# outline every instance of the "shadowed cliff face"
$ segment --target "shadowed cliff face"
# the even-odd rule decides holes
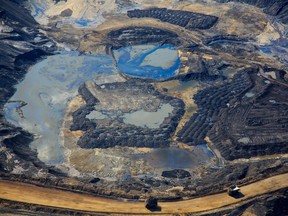
[[[53,44],[48,43],[49,41],[44,35],[41,41],[36,41],[35,39],[38,35],[42,35],[37,29],[38,25],[37,23],[27,10],[16,3],[9,1],[1,0],[0,3],[1,34],[0,46],[1,52],[0,68],[1,70],[1,88],[5,87],[5,90],[1,91],[1,102],[3,103],[7,98],[13,94],[14,90],[13,86],[19,82],[24,76],[28,67],[36,62],[40,58],[46,55],[53,50]],[[8,95],[4,95],[6,90]],[[43,43],[47,42],[47,44]]]
[[[13,23],[13,26],[24,27],[28,27],[35,28],[38,24],[30,14],[29,10],[23,9],[23,3],[24,5],[25,1],[9,1],[1,0],[0,3],[1,3],[0,7],[1,11],[1,18],[5,20],[5,19],[8,20],[15,22],[19,22],[16,24],[17,23]]]

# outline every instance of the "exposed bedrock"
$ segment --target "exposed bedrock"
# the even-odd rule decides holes
[[[107,34],[108,38],[113,44],[111,45],[113,50],[121,47],[126,46],[145,44],[164,44],[164,43],[168,44],[179,45],[180,41],[177,34],[173,32],[166,30],[158,28],[150,27],[138,27],[132,26],[130,27],[122,28],[115,30],[112,31]]]
[[[278,154],[288,153],[288,110],[287,87],[279,84],[273,84],[269,81],[265,80],[261,77],[254,75],[252,78],[254,83],[253,87],[240,98],[238,98],[230,102],[230,106],[223,110],[217,122],[209,133],[208,136],[213,143],[221,152],[224,157],[230,160],[243,157],[246,158],[258,156]]]
[[[208,29],[214,26],[218,20],[218,17],[193,12],[176,10],[172,10],[164,8],[154,8],[150,9],[146,9],[142,10],[137,9],[133,10],[127,12],[127,15],[131,18],[140,18],[149,17],[161,20],[163,22],[167,22],[171,24],[180,26],[185,28],[189,30],[200,29]]]
[[[264,10],[263,11],[269,15],[277,17],[282,23],[287,24],[288,24],[288,0],[216,0],[219,2],[224,3],[232,1],[237,2],[246,3],[260,8]]]
[[[12,27],[12,24],[10,27],[13,28],[14,27],[17,32],[17,27],[19,28],[26,27],[31,27],[30,31],[31,30],[37,26],[38,24],[31,15],[30,12],[21,5],[22,4],[28,1],[14,1],[16,2],[10,1],[0,0],[0,16],[2,20],[8,22],[6,21],[14,22]]]
[[[41,168],[44,174],[44,168],[46,167],[44,163],[38,160],[36,151],[31,150],[28,144],[33,140],[33,136],[30,134],[24,131],[19,128],[16,128],[12,126],[6,125],[5,123],[0,125],[0,136],[2,136],[1,140],[0,153],[0,177],[4,173],[23,174],[28,176],[32,176],[37,174]],[[49,170],[46,171],[49,172]]]
[[[19,82],[24,76],[28,67],[34,63],[40,58],[46,55],[55,48],[51,42],[43,45],[43,41],[48,42],[49,40],[38,31],[36,22],[27,10],[12,2],[0,0],[0,18],[1,22],[0,45],[1,52],[0,53],[0,76],[1,82],[0,89],[1,104],[2,106],[15,91],[13,86]],[[41,40],[34,40],[38,35]]]
[[[225,81],[225,84],[220,86],[207,88],[201,91],[194,96],[194,99],[198,107],[197,113],[194,114],[191,118],[184,126],[182,130],[178,132],[177,136],[179,141],[181,141],[190,145],[196,145],[206,143],[204,139],[208,131],[210,130],[217,119],[221,109],[225,108],[230,100],[240,95],[244,92],[248,90],[252,85],[249,74],[257,72],[257,69],[249,68],[239,72],[234,76],[232,80]]]
[[[0,0],[0,70],[0,127],[0,172],[10,172],[20,174],[25,174],[29,175],[36,174],[39,169],[44,167],[44,164],[38,160],[35,151],[30,149],[29,144],[33,139],[32,135],[24,131],[20,128],[8,124],[4,118],[3,109],[4,105],[15,92],[15,85],[23,79],[26,73],[28,68],[41,58],[49,54],[55,47],[52,42],[37,29],[38,25],[34,19],[26,9],[21,6],[26,1],[10,1]],[[35,40],[36,36],[40,40]]]
[[[80,88],[79,92],[86,102],[86,105],[73,113],[73,124],[70,130],[82,130],[86,133],[79,139],[78,144],[83,148],[105,148],[117,146],[144,147],[150,147],[154,148],[168,146],[171,142],[171,136],[175,130],[184,111],[184,103],[179,99],[160,94],[152,85],[136,80],[132,79],[124,83],[115,83],[99,86],[94,83],[88,82]],[[160,112],[165,113],[167,114],[161,117]]]

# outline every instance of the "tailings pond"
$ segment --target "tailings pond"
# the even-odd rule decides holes
[[[37,149],[39,159],[50,164],[55,164],[63,161],[63,150],[59,143],[59,128],[64,115],[65,110],[68,100],[77,95],[79,86],[87,80],[97,79],[97,77],[117,73],[113,63],[112,58],[105,56],[99,56],[85,55],[79,56],[78,53],[69,52],[67,53],[50,56],[46,59],[36,64],[30,68],[24,80],[16,86],[17,91],[5,106],[5,115],[7,120],[12,123],[25,129],[39,137],[31,144],[32,148]]]
[[[119,75],[119,68],[122,73],[135,77],[158,80],[166,79],[176,74],[180,63],[178,52],[173,46],[169,45],[158,46],[154,45],[145,45],[141,46],[124,47],[114,51],[115,60],[109,56],[85,55],[80,55],[76,52],[68,52],[58,53],[39,62],[30,68],[23,81],[16,86],[17,91],[10,100],[4,107],[5,117],[10,123],[23,128],[36,136],[34,141],[30,144],[31,148],[37,151],[39,159],[48,164],[53,165],[66,164],[69,160],[65,157],[71,157],[64,154],[67,147],[63,145],[60,133],[64,117],[68,102],[78,94],[78,87],[88,80],[91,80],[99,84],[109,83],[121,81],[126,81]],[[165,169],[184,168],[193,169],[202,164],[209,164],[214,155],[205,147],[195,147],[194,150],[180,149],[175,147],[160,149],[154,149],[145,154],[141,154],[137,150],[131,155],[124,152],[122,156],[134,164],[139,160],[143,161],[150,166],[160,170]],[[117,116],[112,113],[97,111],[93,111],[85,117],[98,120],[109,118],[121,118],[125,124],[133,125],[137,127],[154,128],[158,128],[164,120],[173,111],[173,107],[168,103],[166,104],[161,104],[157,110],[153,112],[149,112],[141,109],[128,113],[122,113]],[[91,163],[107,168],[107,172],[111,172],[111,166],[114,164],[109,162],[109,158],[119,158],[119,148],[112,149],[108,150],[102,149],[103,154],[103,158],[94,154],[93,159],[86,159],[86,155],[81,159],[87,165]],[[70,151],[86,154],[86,150],[76,147]],[[97,173],[94,168],[89,171]],[[137,168],[141,173],[141,167]],[[111,157],[104,156],[109,154]]]
[[[206,144],[195,146],[193,150],[185,149],[180,149],[175,147],[156,149],[149,153],[148,154],[144,154],[138,157],[146,161],[151,166],[156,168],[165,169],[194,169],[201,165],[206,165],[210,163],[212,158],[216,156],[208,149]]]
[[[119,113],[106,112],[102,112],[94,110],[85,117],[91,120],[92,119],[100,120],[107,119],[112,119],[121,118],[125,124],[130,124],[141,127],[154,128],[159,128],[164,119],[169,116],[169,114],[173,112],[173,107],[169,104],[163,104],[157,111],[153,112],[149,112],[142,109],[134,112],[129,113],[125,113],[117,112]]]
[[[171,77],[177,75],[178,69],[180,65],[180,60],[178,52],[173,45],[166,44],[168,45],[142,45],[123,47],[119,49],[113,51],[114,56],[117,63],[117,66],[122,73],[128,76],[147,79],[160,80],[164,80]]]

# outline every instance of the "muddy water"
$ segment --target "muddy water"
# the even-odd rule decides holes
[[[140,127],[155,128],[159,128],[161,124],[165,119],[173,111],[173,107],[169,104],[163,104],[157,111],[153,112],[149,112],[142,109],[134,112],[128,113],[116,112],[118,113],[112,112],[106,112],[108,111],[103,112],[95,110],[86,115],[86,118],[91,119],[101,120],[106,119],[123,119],[124,124],[131,124]]]
[[[79,86],[87,80],[93,80],[99,84],[107,82],[112,82],[119,81],[119,75],[111,57],[84,55],[79,56],[77,52],[69,52],[50,56],[44,60],[36,64],[30,68],[24,80],[16,86],[17,91],[5,106],[5,116],[8,121],[27,130],[35,135],[36,139],[31,143],[31,147],[37,150],[39,159],[48,164],[58,164],[65,161],[63,148],[60,143],[59,132],[66,107],[67,102],[77,94]],[[212,156],[207,152],[199,147],[195,147],[193,151],[182,149],[173,148],[155,149],[148,154],[140,155],[139,159],[146,161],[152,167],[158,169],[191,168],[198,166],[200,164],[209,162]],[[139,110],[131,113],[105,113],[98,111],[91,112],[87,117],[91,119],[117,118],[121,117],[125,123],[142,127],[157,128],[164,120],[173,111],[173,107],[169,104],[162,104],[156,112],[147,112],[143,110]],[[138,155],[129,157],[132,161],[137,160]],[[96,162],[101,164],[101,161]]]
[[[135,46],[123,47],[117,50],[113,51],[118,68],[125,74],[129,76],[148,79],[162,80],[176,75],[178,71],[180,64],[180,59],[177,50],[171,45],[139,45]]]
[[[214,156],[212,152],[208,152],[208,150],[206,145],[204,146],[196,146],[192,151],[190,150],[175,148],[171,148],[157,149],[147,156],[147,160],[148,159],[150,164],[154,167],[166,169],[186,169],[184,168],[192,169],[197,167],[197,166],[206,164],[210,163],[211,158]]]
[[[112,58],[100,56],[91,56],[85,55],[79,56],[78,53],[70,52],[70,53],[54,55],[36,64],[30,68],[24,80],[16,86],[17,91],[9,101],[20,101],[20,102],[7,103],[5,106],[5,115],[7,120],[16,125],[22,127],[32,133],[39,138],[31,143],[31,147],[37,150],[39,159],[48,164],[56,164],[63,161],[63,151],[58,139],[59,130],[66,106],[69,99],[77,95],[79,86],[86,80],[92,80],[96,77],[110,75],[117,72],[114,68]],[[27,103],[28,104],[17,110],[21,101]]]
[[[124,117],[124,122],[127,124],[131,124],[142,127],[155,128],[159,128],[160,124],[164,121],[165,118],[169,116],[170,112],[171,114],[173,110],[173,107],[169,104],[164,104],[155,112],[148,112],[144,110],[140,110],[135,112],[125,114],[123,117]]]
[[[128,156],[133,160],[138,160],[140,159],[146,162],[147,164],[155,169],[163,170],[172,169],[194,169],[198,167],[198,166],[210,164],[212,159],[216,156],[208,149],[206,144],[202,144],[204,145],[195,146],[192,150],[173,147],[167,148],[163,148],[155,149],[148,153],[136,155],[136,154]]]

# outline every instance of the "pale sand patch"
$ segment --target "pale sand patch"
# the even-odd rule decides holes
[[[110,0],[100,1],[89,0],[84,2],[83,1],[75,0],[70,0],[66,2],[62,1],[57,4],[51,4],[50,7],[45,13],[47,16],[51,16],[60,15],[63,10],[70,9],[73,11],[71,17],[76,18],[82,18],[82,17],[87,19],[92,20],[97,16],[97,13],[110,12],[116,9],[117,5],[114,0]]]
[[[274,41],[280,38],[280,35],[275,28],[270,22],[268,22],[265,29],[264,29],[263,33],[262,33],[256,37],[258,42],[261,44],[268,44],[272,42],[270,41]]]

